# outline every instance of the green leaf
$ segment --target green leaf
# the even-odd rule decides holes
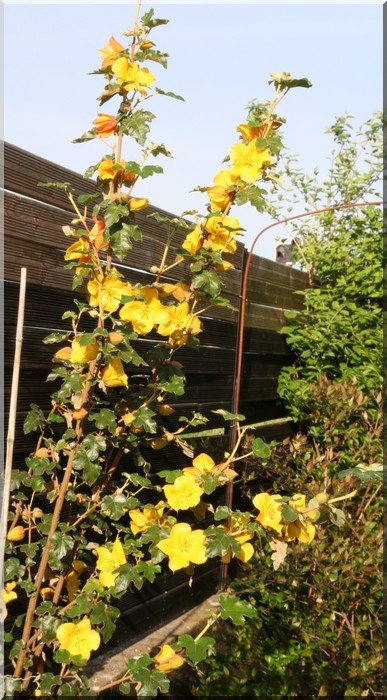
[[[166,483],[174,483],[177,478],[183,474],[184,473],[180,470],[163,470],[159,472],[158,471],[158,476],[162,478]]]
[[[154,17],[154,9],[152,8],[142,16],[141,20],[141,24],[151,29],[157,26],[164,25],[170,22],[166,19],[162,19]]]
[[[169,686],[169,681],[164,673],[156,669],[143,668],[133,673],[133,680],[137,683],[141,683],[141,687],[137,692],[138,697],[145,697],[152,698],[157,696],[159,690],[162,694],[168,692]]]
[[[259,437],[253,440],[252,447],[255,456],[261,459],[268,459],[271,455],[271,450],[269,446]]]
[[[193,288],[202,291],[211,298],[215,297],[219,295],[222,288],[222,283],[220,278],[218,274],[213,270],[208,269],[193,276],[192,280],[192,284]]]
[[[155,117],[155,115],[148,111],[144,110],[138,110],[130,116],[121,120],[119,126],[119,133],[124,133],[134,138],[141,146],[145,146],[146,139],[150,129],[149,124]]]
[[[297,510],[287,504],[282,504],[282,508],[281,510],[283,519],[290,522],[294,522],[299,518],[300,514]]]
[[[114,497],[110,496],[105,496],[103,500],[102,507],[102,512],[109,511],[109,518],[114,521],[118,520],[130,509],[135,509],[140,505],[140,501],[134,497],[128,498],[123,494],[117,493]]]
[[[66,612],[66,616],[75,617],[84,615],[90,612],[90,611],[95,606],[92,600],[86,593],[77,594],[76,600],[76,604]]]
[[[118,230],[116,226],[111,234],[111,246],[114,253],[120,261],[124,260],[127,253],[132,247],[132,241],[142,241],[142,236],[141,231],[137,225],[126,223],[128,222],[120,222]]]
[[[16,557],[11,557],[5,560],[4,567],[4,581],[6,582],[12,580],[16,580],[23,577],[25,571],[25,567],[21,563]]]
[[[278,87],[282,90],[298,87],[308,88],[312,87],[312,84],[308,78],[295,79],[289,72],[277,73],[279,72],[273,72],[269,77],[268,82],[269,84],[274,83],[275,87]]]
[[[111,433],[114,434],[117,427],[116,418],[115,414],[111,409],[104,408],[98,413],[94,413],[89,415],[90,420],[94,420],[97,428],[100,429],[108,428]]]
[[[214,518],[215,521],[217,521],[225,519],[231,516],[232,514],[232,510],[227,506],[218,506],[215,511]]]
[[[158,386],[167,392],[179,396],[183,395],[185,392],[185,375],[182,369],[170,364],[166,364],[161,366],[158,373]]]
[[[84,133],[79,137],[77,138],[72,140],[72,143],[80,143],[91,140],[97,137],[98,135],[96,128],[94,128]]]
[[[30,410],[27,415],[24,421],[23,425],[23,429],[24,435],[34,431],[39,430],[43,430],[45,425],[46,421],[44,414],[40,408],[35,404],[30,404]]]
[[[215,640],[213,638],[206,636],[201,637],[197,642],[190,634],[185,634],[178,637],[177,642],[177,646],[185,648],[185,654],[194,665],[195,665],[206,659],[209,654],[214,653]]]
[[[61,342],[65,340],[70,336],[69,332],[64,333],[60,332],[54,332],[45,337],[42,342],[45,344],[55,344]]]
[[[218,415],[222,416],[224,420],[241,421],[245,420],[245,416],[241,414],[235,414],[230,412],[223,409],[218,409],[216,410],[212,410],[211,412]]]
[[[240,552],[241,548],[241,544],[231,536],[228,533],[223,527],[211,525],[205,532],[207,539],[207,546],[206,553],[208,557],[224,556],[228,552],[228,548],[231,547],[232,551],[236,553]]]
[[[337,508],[330,504],[329,505],[329,518],[333,524],[337,526],[338,527],[342,527],[345,523],[345,514],[341,509]]]
[[[150,166],[144,166],[139,173],[141,178],[145,179],[146,178],[152,176],[157,173],[161,174],[162,173],[164,172],[162,167],[160,166],[154,166],[148,165]]]
[[[155,88],[155,92],[162,95],[166,96],[183,101],[185,101],[183,97],[172,92],[166,92],[158,88]]]
[[[157,432],[157,425],[152,416],[156,415],[154,411],[148,407],[144,406],[141,406],[136,413],[136,417],[133,423],[133,427],[143,427],[145,431],[149,433],[153,433]]]
[[[230,618],[234,624],[239,625],[244,623],[246,618],[252,618],[256,616],[257,612],[256,608],[249,602],[240,600],[238,598],[225,595],[221,595],[219,600],[220,604],[220,610],[221,618],[224,619]]]
[[[147,145],[147,151],[155,157],[161,154],[167,157],[173,157],[172,153],[168,150],[164,144],[160,144],[152,143]],[[173,221],[176,222],[176,220]]]
[[[74,539],[70,536],[58,531],[52,535],[50,539],[52,545],[50,553],[49,563],[52,569],[62,569],[65,564],[66,555],[71,551],[74,545]]]

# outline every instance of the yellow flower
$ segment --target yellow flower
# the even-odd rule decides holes
[[[166,644],[160,648],[160,650],[153,659],[155,663],[155,668],[165,673],[167,673],[178,668],[184,664],[185,662],[181,655],[177,654],[170,645]]]
[[[129,62],[128,58],[123,56],[114,61],[112,68],[112,72],[116,75],[118,83],[123,86],[125,91],[133,90],[138,91],[145,96],[148,89],[152,84],[155,78],[151,72],[146,68],[140,68],[139,64]]]
[[[168,567],[174,572],[187,567],[191,564],[201,564],[207,561],[205,536],[203,530],[196,530],[192,531],[190,525],[186,523],[178,523],[172,526],[170,536],[160,542],[156,545],[161,551],[169,557]]]
[[[117,127],[117,121],[114,115],[98,113],[98,117],[92,121],[95,126],[98,136],[107,138],[111,136],[115,131]]]
[[[124,386],[128,389],[128,377],[125,372],[121,361],[118,357],[114,357],[110,363],[103,368],[102,373],[102,378],[104,382],[107,387],[117,387]]]
[[[233,199],[233,194],[232,189],[235,182],[238,178],[230,169],[224,169],[215,175],[214,180],[214,186],[207,189],[207,191],[210,201],[210,207],[212,212],[220,211],[224,211],[228,205],[232,203]]]
[[[202,247],[204,239],[200,226],[196,226],[193,231],[188,234],[185,239],[181,247],[185,250],[191,255],[195,255]]]
[[[227,253],[235,253],[237,247],[234,237],[241,229],[240,223],[236,217],[225,217],[223,218],[214,216],[206,220],[205,227],[205,232],[207,236],[207,240],[210,244],[213,251],[221,251]]]
[[[99,633],[91,628],[90,619],[85,617],[78,623],[64,623],[59,626],[56,632],[56,636],[59,642],[60,649],[66,650],[73,656],[81,656],[84,665],[88,661],[92,650],[98,649],[100,642],[100,637]]]
[[[130,211],[135,211],[133,212],[139,211],[149,206],[149,199],[145,198],[132,197],[129,201],[128,208],[129,206]]]
[[[95,248],[99,250],[104,247],[108,246],[108,242],[104,240],[104,233],[106,226],[105,222],[99,219],[93,215],[94,225],[89,233],[89,238],[92,242]]]
[[[113,179],[126,182],[130,184],[135,180],[136,174],[132,171],[125,172],[126,161],[122,160],[117,163],[111,158],[106,158],[101,161],[98,166],[98,178],[103,181],[104,180],[113,180]]]
[[[17,542],[23,540],[25,534],[24,527],[21,525],[11,528],[8,532],[6,538],[8,541]]]
[[[265,133],[266,127],[265,125],[259,127],[257,126],[253,127],[249,127],[246,123],[242,123],[238,125],[236,130],[240,133],[242,140],[249,140],[256,139],[260,137]]]
[[[13,600],[17,599],[17,593],[13,590],[16,586],[17,585],[15,581],[11,582],[9,582],[5,583],[3,595],[3,597],[5,608],[5,618],[7,614],[7,610],[6,605],[12,601]]]
[[[66,576],[66,587],[68,594],[70,602],[74,600],[79,589],[80,583],[80,575],[87,569],[87,565],[83,561],[79,560],[74,560]]]
[[[161,500],[157,505],[151,508],[144,508],[143,511],[135,509],[129,511],[129,516],[131,520],[130,527],[135,536],[138,532],[145,532],[151,523],[157,522],[161,520],[163,515],[164,509],[163,503]]]
[[[117,41],[112,35],[109,40],[99,51],[100,56],[103,58],[102,69],[106,68],[113,64],[117,57],[120,52],[124,50],[124,46]]]
[[[222,563],[229,563],[233,555],[244,563],[245,563],[254,555],[254,547],[248,542],[253,538],[253,534],[247,531],[245,526],[249,522],[248,518],[242,516],[238,517],[232,516],[229,520],[227,526],[223,525],[219,526],[227,531],[230,536],[231,536],[241,544],[241,550],[237,553],[233,553],[231,546],[229,546],[228,551],[221,558]]]
[[[285,528],[284,537],[285,541],[291,541],[297,539],[301,542],[309,544],[313,541],[316,531],[315,526],[310,522],[303,522],[299,517],[296,521],[292,522],[285,522]]]
[[[190,324],[194,332],[195,326],[192,322],[192,318],[189,312],[190,311],[188,302],[181,302],[183,303],[173,306],[162,307],[165,309],[166,315],[165,319],[161,322],[157,329],[158,333],[163,336],[171,336],[176,331],[185,330]],[[200,327],[196,332],[200,332]]]
[[[294,509],[300,512],[306,508],[306,498],[304,494],[294,494],[292,499],[290,499],[288,505]]]
[[[94,307],[99,306],[100,299],[104,311],[110,313],[116,311],[120,305],[122,296],[129,296],[133,295],[132,286],[129,282],[122,282],[118,277],[113,274],[110,274],[105,277],[101,285],[100,279],[93,279],[88,282],[87,289],[90,295],[89,304]]]
[[[256,519],[263,527],[268,528],[268,527],[280,533],[281,533],[283,524],[282,519],[282,509],[280,504],[277,499],[282,498],[278,495],[271,495],[267,493],[260,493],[255,496],[253,500],[253,504],[260,512]]]
[[[247,183],[254,183],[262,173],[263,168],[271,163],[270,154],[269,149],[257,150],[254,140],[247,144],[239,142],[234,145],[230,151],[230,157],[233,162],[231,169],[232,174],[238,177]]]
[[[74,338],[71,344],[71,353],[69,357],[70,362],[75,363],[85,363],[94,360],[97,356],[99,349],[98,343],[94,343],[83,346],[81,346],[79,340],[76,338]]]
[[[144,287],[134,291],[146,297],[146,301],[131,301],[125,304],[121,309],[119,313],[121,319],[126,322],[131,322],[134,331],[140,335],[146,335],[152,330],[154,326],[168,319],[169,316],[167,307],[163,306],[158,299],[158,294],[156,289],[148,287]]]
[[[112,587],[119,573],[114,573],[114,570],[118,567],[127,563],[126,557],[120,540],[117,538],[115,541],[111,550],[104,546],[98,547],[96,550],[98,557],[96,565],[97,569],[101,572],[99,575],[99,580],[102,585],[108,588]]]
[[[185,474],[178,477],[173,484],[168,484],[163,487],[164,494],[169,505],[175,510],[185,510],[198,504],[204,491],[198,484],[193,476]]]
[[[72,245],[70,245],[67,249],[63,258],[67,261],[71,261],[78,260],[84,257],[85,252],[90,250],[90,246],[88,242],[83,237],[79,237]]]

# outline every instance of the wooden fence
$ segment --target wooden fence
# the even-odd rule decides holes
[[[33,436],[23,434],[22,425],[31,401],[47,409],[52,385],[45,382],[54,348],[41,343],[42,339],[52,331],[68,330],[68,321],[62,321],[62,313],[73,306],[72,299],[79,295],[71,291],[71,271],[63,269],[63,254],[69,243],[62,233],[62,226],[71,222],[73,214],[69,201],[62,191],[38,187],[38,182],[67,181],[80,193],[95,191],[95,182],[7,143],[4,147],[4,323],[5,408],[9,405],[20,275],[20,267],[26,267],[28,280],[21,371],[19,388],[14,468],[23,468],[25,456],[34,449]],[[240,409],[250,424],[283,417],[284,413],[277,396],[277,377],[282,366],[289,363],[289,354],[280,329],[284,322],[284,309],[301,309],[301,297],[293,292],[306,288],[307,280],[305,273],[254,255],[250,269],[247,297]],[[236,348],[239,312],[217,308],[205,314],[200,353],[185,349],[183,360],[187,379],[186,393],[178,406],[178,413],[188,415],[192,409],[204,413],[210,420],[206,427],[221,426],[219,417],[210,412],[220,407],[231,411],[234,382]],[[215,589],[220,570],[211,563],[196,578],[191,588],[184,573],[166,574],[136,593],[127,594],[121,601],[124,639],[161,624],[183,609],[187,609]],[[137,213],[137,222],[143,234],[143,244],[129,253],[126,263],[116,265],[129,281],[147,283],[155,278],[148,270],[160,261],[167,235],[166,226],[148,218],[147,214],[160,210],[150,206],[146,211]],[[225,294],[235,307],[239,308],[245,249],[239,243],[233,259],[235,269],[225,275]],[[268,440],[282,438],[289,432],[289,425],[284,420],[257,432]],[[166,448],[156,454],[160,468],[171,467],[171,455]],[[140,354],[155,338],[150,337],[132,343]],[[168,274],[171,281],[178,277],[173,268]],[[175,258],[172,250],[169,262]],[[174,468],[182,465],[174,462]]]

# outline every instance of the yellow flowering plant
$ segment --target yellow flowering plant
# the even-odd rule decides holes
[[[167,55],[156,49],[148,34],[167,21],[156,18],[150,9],[140,20],[138,2],[133,29],[124,31],[127,47],[112,36],[99,51],[102,62],[96,73],[106,81],[98,105],[117,100],[117,113],[99,111],[90,130],[75,141],[97,139],[111,151],[87,171],[86,177],[96,177],[96,193],[76,196],[69,183],[44,183],[48,187],[63,189],[75,211],[71,226],[63,226],[64,234],[72,239],[64,254],[65,268],[74,272],[73,288],[81,288],[86,298],[62,316],[72,324],[69,331],[50,335],[43,342],[57,346],[48,380],[56,383],[48,415],[33,404],[23,426],[26,433],[37,431],[37,447],[26,459],[27,471],[15,474],[7,534],[4,601],[16,605],[21,594],[28,601],[8,639],[14,675],[6,679],[6,696],[83,697],[90,691],[85,668],[92,654],[112,638],[120,611],[110,602],[168,569],[194,576],[196,568],[212,557],[226,565],[233,557],[245,563],[254,555],[254,538],[270,532],[275,541],[310,543],[315,537],[317,517],[331,506],[298,494],[289,499],[266,493],[253,495],[251,511],[234,513],[229,506],[212,507],[210,495],[236,478],[238,459],[260,458],[268,448],[257,438],[248,454],[240,454],[247,428],[240,428],[238,415],[226,414],[224,419],[237,422],[237,443],[217,463],[207,452],[193,453],[183,433],[207,420],[198,413],[182,419],[174,431],[163,422],[185,390],[184,369],[174,356],[186,347],[199,348],[203,312],[212,306],[230,306],[223,291],[222,273],[233,266],[228,257],[235,253],[241,228],[237,217],[229,215],[231,207],[249,202],[261,212],[266,204],[258,180],[275,181],[275,168],[282,141],[278,132],[283,121],[274,110],[291,87],[311,85],[305,78],[294,82],[289,74],[274,74],[275,97],[264,104],[251,103],[246,123],[238,125],[239,141],[229,150],[229,166],[216,173],[213,186],[200,187],[207,196],[207,213],[190,222],[182,218],[167,220],[169,235],[159,265],[150,269],[153,281],[146,285],[124,279],[118,267],[135,245],[141,245],[141,231],[135,213],[147,209],[148,198],[131,194],[136,185],[163,170],[160,166],[148,163],[149,158],[172,155],[164,145],[147,141],[153,114],[143,108],[143,101],[156,94],[180,97],[155,86],[156,78],[145,63],[166,65]],[[219,616],[240,623],[255,612],[251,603],[222,595],[219,610],[195,639],[183,634],[173,647],[165,644],[156,656],[127,661],[124,676],[102,688],[117,686],[150,696],[169,690],[166,674],[184,663],[198,664],[213,647],[213,640],[204,634]],[[192,454],[191,464],[156,474],[144,454],[168,445]],[[153,333],[159,338],[144,358],[135,351],[132,342]],[[124,137],[132,138],[142,151],[138,162],[123,155]],[[164,274],[180,265],[182,279],[172,284]],[[84,331],[83,318],[95,324],[92,330]],[[139,367],[145,368],[139,382],[132,379]],[[122,471],[127,462],[133,464],[130,473]]]

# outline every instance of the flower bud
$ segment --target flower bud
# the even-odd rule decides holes
[[[315,496],[315,498],[318,502],[320,504],[324,504],[328,501],[329,497],[329,495],[325,492],[321,492]]]
[[[7,539],[8,541],[17,542],[23,540],[24,536],[24,527],[21,525],[11,528],[7,534]]]
[[[82,408],[79,409],[74,411],[73,414],[73,418],[76,420],[82,420],[88,415],[88,411],[86,409]]]
[[[124,336],[123,334],[116,331],[113,331],[109,332],[108,337],[109,340],[113,345],[117,345],[124,340]]]

